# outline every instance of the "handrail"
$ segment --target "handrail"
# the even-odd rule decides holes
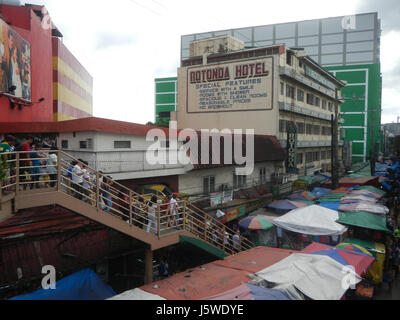
[[[102,174],[66,153],[58,150],[33,150],[31,151],[4,153],[8,155],[9,172],[7,179],[0,187],[0,191],[13,191],[21,196],[26,188],[35,189],[54,188],[58,191],[74,197],[94,207],[100,212],[111,215],[126,222],[129,226],[145,229],[159,239],[173,232],[185,231],[218,248],[228,255],[252,248],[255,244],[241,236],[237,239],[239,234],[221,223],[216,222],[215,218],[186,200],[177,200],[173,211],[169,203],[159,203],[162,198],[157,197],[157,204],[151,201],[152,194],[141,195]],[[79,164],[79,169],[69,170],[72,160]],[[50,152],[57,155],[56,159],[49,157]],[[37,152],[41,155],[37,158],[32,155]]]

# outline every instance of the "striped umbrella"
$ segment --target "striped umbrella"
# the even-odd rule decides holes
[[[244,219],[243,219],[239,222],[239,226],[244,229],[253,230],[268,230],[274,227],[274,225],[267,221],[265,217],[261,216],[251,216]]]
[[[347,243],[341,243],[337,245],[336,248],[345,249],[343,250],[353,251],[357,253],[366,254],[370,256],[373,256],[368,250],[361,246],[355,244]]]

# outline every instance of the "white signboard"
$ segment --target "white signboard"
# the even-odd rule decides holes
[[[265,110],[272,109],[273,101],[273,56],[268,58],[248,60],[235,63],[228,63],[198,67],[188,68],[187,97],[187,103],[188,113],[218,112],[235,111]]]

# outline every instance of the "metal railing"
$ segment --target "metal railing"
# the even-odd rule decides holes
[[[125,223],[145,230],[160,239],[164,236],[179,230],[184,230],[194,235],[204,241],[222,250],[229,255],[244,251],[254,247],[253,243],[217,221],[207,213],[185,200],[179,200],[173,205],[166,199],[156,196],[157,203],[151,201],[153,194],[139,194],[102,174],[62,151],[40,150],[34,150],[27,152],[0,153],[6,160],[8,167],[5,180],[0,186],[0,195],[9,194],[21,195],[26,192],[55,191],[62,192],[78,199],[90,205],[103,213],[111,215]]]

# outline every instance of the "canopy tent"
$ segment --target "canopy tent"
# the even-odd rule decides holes
[[[319,198],[330,193],[332,191],[331,189],[321,188],[314,188],[312,191],[313,194],[318,198]]]
[[[266,206],[266,208],[273,209],[281,211],[289,211],[298,208],[302,207],[306,207],[307,205],[306,203],[293,201],[289,200],[277,200],[279,201],[275,201],[270,204]]]
[[[373,191],[367,190],[363,190],[359,189],[361,190],[356,190],[352,191],[349,195],[362,195],[373,198],[378,199],[382,198],[383,196],[382,194],[371,192]]]
[[[295,201],[301,200],[306,201],[312,201],[316,199],[315,194],[314,196],[311,192],[305,191],[303,192],[297,192],[292,194],[287,197],[287,199]]]
[[[341,204],[339,208],[340,211],[345,212],[357,212],[359,211],[371,213],[384,216],[388,214],[390,210],[385,206],[380,204],[374,203],[358,202],[353,203]]]
[[[124,301],[133,300],[167,300],[157,295],[152,294],[142,290],[139,288],[135,288],[137,289],[130,290],[118,295],[112,297],[106,300],[126,300]]]
[[[238,287],[223,293],[216,295],[203,299],[204,300],[265,300],[290,300],[288,296],[284,293],[280,291],[276,290],[263,288],[249,283],[245,283]]]
[[[349,288],[351,284],[358,284],[362,278],[350,269],[346,269],[347,274],[343,272],[343,265],[331,258],[323,255],[305,254],[294,254],[268,268],[256,273],[258,278],[266,281],[272,285],[276,285],[272,289],[284,289],[287,294],[288,292],[291,299],[290,293],[298,290],[306,296],[315,300],[338,300],[342,298],[345,293]],[[343,281],[344,276],[353,281]]]
[[[15,297],[9,300],[104,300],[116,295],[112,288],[106,284],[90,269],[85,269],[66,277],[56,282],[56,290],[47,290],[41,289],[33,293]]]
[[[336,211],[338,211],[341,204],[339,203],[341,202],[328,201],[324,202],[320,202],[316,204],[322,207],[330,209]]]
[[[345,250],[355,252],[360,254],[364,254],[368,256],[373,257],[372,253],[371,253],[365,248],[361,246],[356,244],[346,243],[341,243],[337,245],[336,244],[336,248],[344,249]]]
[[[272,224],[262,216],[250,216],[246,218],[239,221],[239,227],[240,227],[247,230],[268,230],[274,227],[274,225]]]
[[[273,223],[277,226],[283,229],[298,233],[317,236],[340,235],[344,233],[347,229],[347,228],[337,223],[339,216],[337,211],[332,210],[316,205],[306,207],[293,210],[285,215],[274,220]]]
[[[385,196],[386,194],[386,192],[382,190],[372,186],[362,186],[358,188],[360,189],[358,190],[366,190],[370,191],[374,193],[381,194],[379,195]]]
[[[354,200],[355,201],[362,201],[370,203],[376,203],[378,199],[370,197],[367,196],[354,194],[350,193],[342,198],[342,201]]]
[[[330,193],[318,199],[320,200],[317,201],[322,202],[340,202],[343,197],[347,195],[347,193],[332,192],[334,193]]]
[[[325,255],[330,257],[340,263],[346,266],[349,265],[353,267],[355,271],[358,275],[363,276],[368,270],[374,262],[375,258],[368,254],[345,250],[314,242],[304,249],[302,253],[312,254]]]
[[[386,221],[386,217],[377,215],[371,213],[365,212],[359,211],[361,212],[339,212],[339,218],[337,222],[342,224],[380,231],[391,232],[387,228]]]

